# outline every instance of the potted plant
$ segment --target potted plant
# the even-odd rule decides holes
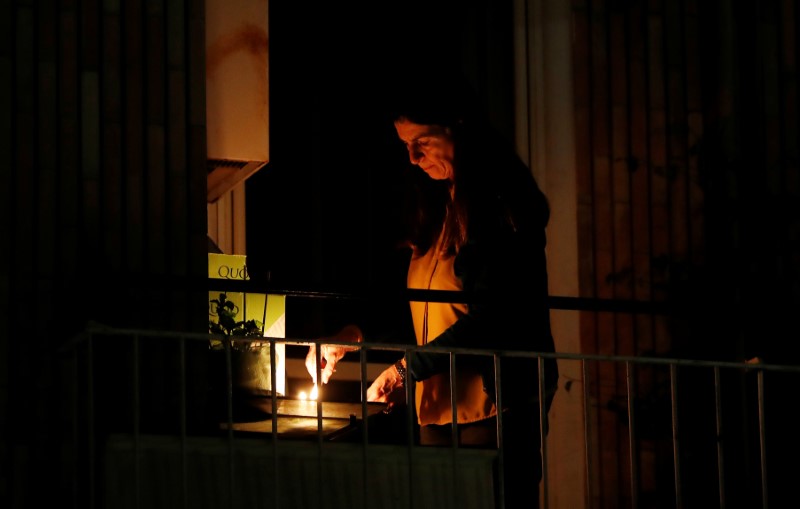
[[[237,321],[237,316],[240,310],[238,306],[231,300],[229,300],[226,293],[220,293],[218,298],[210,300],[210,315],[216,319],[209,319],[209,333],[221,335],[228,339],[234,337],[260,337],[263,332],[263,324],[254,319]],[[219,339],[211,339],[211,349],[224,349],[225,345],[223,340]]]
[[[258,399],[271,395],[271,378],[270,345],[268,341],[259,341],[252,338],[263,338],[263,322],[254,319],[244,320],[239,319],[240,307],[224,293],[219,293],[218,298],[209,300],[209,333],[215,335],[210,340],[210,350],[212,354],[212,364],[215,392],[228,394],[228,362],[230,362],[230,380],[235,413],[240,414],[242,410],[252,410]]]

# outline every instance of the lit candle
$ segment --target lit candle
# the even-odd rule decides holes
[[[311,393],[307,395],[304,391],[299,392],[297,397],[301,400],[316,400],[318,397],[318,391],[317,386],[318,385],[314,384],[310,392]]]

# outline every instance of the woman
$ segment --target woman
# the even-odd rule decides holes
[[[462,87],[452,86],[437,91],[427,83],[424,87],[408,86],[395,93],[392,118],[397,136],[404,144],[417,179],[409,213],[406,240],[411,249],[407,280],[408,289],[464,291],[470,303],[410,302],[416,340],[423,350],[402,359],[379,375],[366,392],[368,401],[392,402],[405,393],[404,386],[413,380],[420,445],[451,445],[452,407],[450,397],[450,358],[447,354],[425,352],[425,346],[540,352],[555,352],[550,328],[545,250],[545,229],[550,215],[547,201],[530,172],[517,155],[465,106],[472,103]],[[538,361],[535,357],[501,357],[505,507],[522,502],[526,508],[538,503],[538,482],[541,476]],[[457,392],[455,401],[460,445],[496,448],[497,386],[494,379],[494,359],[489,355],[457,355],[455,374]],[[338,362],[350,348],[322,345],[321,381],[326,384]],[[558,374],[555,359],[544,359],[545,416],[555,391]],[[349,326],[334,338],[338,341],[363,341],[360,328]],[[305,363],[316,380],[316,355],[312,347]]]

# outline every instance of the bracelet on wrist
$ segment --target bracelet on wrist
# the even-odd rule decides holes
[[[402,385],[405,386],[406,382],[407,374],[406,366],[403,366],[401,359],[394,364],[394,366],[397,371],[399,375],[400,379]]]

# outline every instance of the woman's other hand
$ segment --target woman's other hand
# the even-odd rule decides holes
[[[347,352],[357,350],[358,347],[325,344],[320,342],[320,364],[321,370],[320,375],[322,384],[327,384],[329,380],[335,371],[335,366],[344,356]],[[362,341],[363,337],[360,329],[355,325],[347,325],[334,335],[326,338],[322,338],[321,341],[346,342],[358,343]],[[316,356],[316,344],[311,344],[305,360],[306,368],[312,379],[315,384],[317,383]]]
[[[403,380],[396,366],[392,365],[381,373],[373,382],[367,391],[366,397],[369,402],[373,402],[388,403],[388,410],[395,404],[404,402],[405,398],[405,393]]]

